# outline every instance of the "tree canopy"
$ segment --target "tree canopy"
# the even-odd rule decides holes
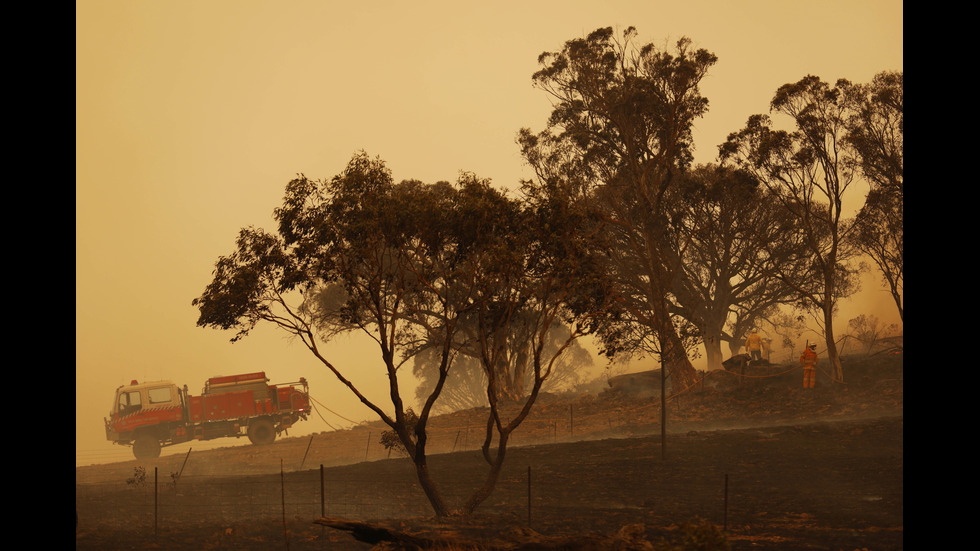
[[[728,167],[711,164],[700,166],[684,175],[678,193],[683,195],[675,200],[680,210],[677,214],[687,244],[683,251],[683,261],[674,294],[678,314],[697,327],[707,356],[708,370],[722,367],[722,341],[728,341],[731,349],[737,351],[749,330],[773,323],[771,318],[782,306],[795,304],[800,294],[794,287],[786,284],[778,275],[791,273],[790,268],[806,251],[793,241],[782,238],[797,231],[797,220],[785,212],[767,188],[759,183],[752,174]]]
[[[312,180],[301,175],[287,184],[282,206],[275,211],[279,235],[249,228],[242,231],[234,253],[217,261],[214,280],[193,303],[200,309],[199,326],[238,330],[232,340],[243,338],[259,321],[270,322],[296,336],[348,388],[390,428],[414,462],[419,480],[437,515],[452,512],[428,471],[426,423],[460,352],[478,359],[484,371],[489,409],[483,453],[489,466],[487,480],[460,509],[471,513],[491,492],[504,459],[508,437],[526,417],[539,391],[573,340],[592,331],[605,299],[600,266],[576,245],[576,229],[558,215],[509,196],[472,174],[463,174],[455,184],[440,182],[429,185],[411,179],[396,184],[382,160],[355,153],[345,170],[330,180]],[[387,376],[390,405],[373,402],[347,376],[358,367],[335,365],[321,345],[338,334],[357,331],[376,342],[380,366]],[[423,351],[433,360],[435,374],[417,417],[408,406],[399,385],[398,372]],[[507,419],[499,405],[524,399],[515,416]]]

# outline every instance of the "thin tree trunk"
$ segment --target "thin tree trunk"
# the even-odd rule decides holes
[[[666,428],[667,416],[666,379],[666,369],[661,361],[661,459],[666,461]]]
[[[418,480],[437,517],[444,517],[449,516],[450,512],[435,483],[432,479],[429,473],[427,463],[424,455],[420,461],[414,461]]]
[[[834,336],[833,327],[833,312],[831,307],[824,310],[825,328],[825,337],[827,349],[827,354],[831,369],[832,380],[837,383],[843,383],[844,379],[842,366]]]
[[[490,496],[494,490],[505,458],[507,442],[509,437],[509,432],[503,432],[499,437],[497,452],[492,462],[490,462],[490,468],[484,481],[483,485],[474,492],[467,501],[462,510],[463,514],[468,515],[472,513],[476,508]],[[489,450],[484,450],[485,455],[489,455]]]
[[[707,336],[707,334],[703,340],[703,343],[705,350],[707,369],[709,371],[722,368],[723,355],[722,350],[722,346],[720,336]]]
[[[891,293],[894,300],[896,304],[900,318],[900,321],[904,322],[904,312],[902,303],[903,299],[900,293],[896,289],[895,285],[891,285]]]

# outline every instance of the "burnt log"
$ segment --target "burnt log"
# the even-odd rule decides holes
[[[722,362],[722,365],[725,370],[730,372],[739,374],[744,376],[746,368],[750,365],[751,357],[749,354],[737,354]]]
[[[323,517],[312,522],[332,528],[349,532],[356,540],[375,545],[384,542],[391,544],[400,549],[430,549],[437,546],[445,546],[452,541],[440,539],[424,537],[386,528],[382,526],[351,520]]]
[[[312,522],[328,527],[349,532],[356,540],[374,545],[376,550],[401,551],[442,550],[446,549],[492,551],[653,551],[654,547],[647,538],[645,527],[639,524],[625,526],[614,535],[590,534],[566,537],[542,535],[529,528],[517,528],[498,535],[498,540],[494,542],[469,540],[457,537],[424,536],[386,528],[377,524],[333,518],[320,518]]]

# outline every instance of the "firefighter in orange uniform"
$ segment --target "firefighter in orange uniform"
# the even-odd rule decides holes
[[[807,346],[800,358],[800,363],[803,367],[804,375],[804,388],[814,388],[816,375],[816,366],[818,361],[818,357],[816,351],[816,345],[812,344]]]

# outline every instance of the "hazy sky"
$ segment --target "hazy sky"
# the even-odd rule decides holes
[[[298,173],[328,179],[342,170],[354,152],[362,149],[385,160],[396,179],[455,180],[462,169],[492,179],[497,186],[512,186],[529,175],[514,140],[519,128],[543,129],[550,105],[547,96],[530,83],[540,52],[560,50],[564,42],[605,26],[638,28],[640,43],[672,44],[685,35],[720,58],[701,87],[711,109],[696,125],[696,162],[712,162],[727,133],[740,129],[750,114],[766,112],[775,89],[812,73],[831,83],[840,77],[867,83],[878,71],[903,69],[903,4],[901,0],[828,0],[790,3],[785,0],[603,1],[339,1],[173,0],[167,2],[80,0],[76,4],[76,465],[131,458],[130,450],[106,442],[103,427],[115,388],[132,380],[171,379],[198,394],[207,377],[264,370],[274,383],[308,378],[313,398],[352,420],[375,419],[303,348],[272,328],[260,328],[242,342],[229,344],[230,333],[196,327],[198,313],[191,303],[210,281],[216,258],[231,253],[239,229],[249,225],[273,230],[272,210],[280,204],[285,184]],[[375,350],[353,339],[329,347],[335,364],[351,372],[353,380],[383,393]],[[865,278],[865,292],[845,305],[841,323],[863,311],[896,322],[895,308],[875,277]],[[316,415],[290,432],[291,437],[329,429]],[[324,412],[330,425],[350,425]]]

